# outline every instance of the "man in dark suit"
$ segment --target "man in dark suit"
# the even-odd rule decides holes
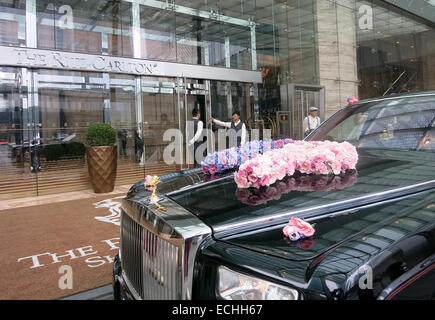
[[[230,122],[223,122],[212,117],[209,119],[212,121],[216,124],[220,126],[226,127],[232,129],[236,132],[237,136],[237,147],[239,147],[245,144],[246,142],[246,127],[244,123],[240,120],[240,112],[236,111],[232,113],[232,121]]]
[[[196,151],[203,141],[199,139],[202,137],[203,126],[203,122],[200,119],[200,112],[199,110],[195,108],[192,112],[192,117],[194,128],[194,137],[188,142],[188,146],[194,146],[194,162],[195,166],[199,166],[200,162],[201,159],[197,159]]]

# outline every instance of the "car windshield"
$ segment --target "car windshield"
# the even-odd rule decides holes
[[[435,95],[429,95],[399,97],[392,99],[349,106],[339,111],[310,136],[307,140],[327,140],[340,142],[347,141],[359,148],[367,148],[424,151],[435,152]]]

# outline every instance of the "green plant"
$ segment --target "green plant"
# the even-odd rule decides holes
[[[65,143],[64,150],[65,156],[72,157],[82,157],[84,156],[86,151],[85,148],[84,144],[79,142],[70,142],[66,144]]]
[[[92,125],[87,129],[86,136],[86,144],[89,146],[110,146],[115,144],[116,140],[116,130],[108,124],[102,123],[97,123]]]
[[[77,142],[70,142],[66,144],[53,144],[45,146],[42,150],[42,155],[47,161],[51,161],[58,160],[62,157],[84,157],[86,151],[83,143]]]
[[[63,154],[63,150],[62,145],[58,144],[52,144],[44,147],[42,151],[42,155],[44,156],[47,161],[51,161],[58,160]]]

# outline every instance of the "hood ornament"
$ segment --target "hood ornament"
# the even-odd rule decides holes
[[[150,195],[148,199],[149,203],[154,204],[158,210],[163,212],[167,212],[167,209],[158,203],[161,199],[156,194],[157,185],[161,182],[159,176],[154,175],[156,176],[147,175],[144,182],[144,185],[147,190],[152,190],[152,194]]]

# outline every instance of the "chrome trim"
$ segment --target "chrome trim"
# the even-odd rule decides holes
[[[325,210],[332,210],[336,211],[349,209],[353,207],[357,207],[387,199],[393,197],[398,197],[411,193],[409,192],[415,193],[433,188],[435,188],[435,180],[425,182],[413,185],[376,193],[372,193],[364,196],[321,205],[297,210],[293,210],[286,212],[269,216],[265,216],[260,218],[252,219],[242,222],[225,225],[213,228],[215,233],[215,238],[220,239],[235,232],[239,233],[253,230],[260,225],[263,227],[267,227],[280,224],[283,221],[290,218],[291,216],[298,215],[298,217],[307,219],[319,216],[325,212]]]
[[[136,291],[128,278],[125,273],[123,269],[121,272],[122,276],[122,280],[123,280],[125,284],[128,288],[130,292],[133,296],[135,300],[142,300],[142,299],[138,293]]]
[[[435,254],[433,254],[426,259],[422,262],[418,264],[410,270],[401,275],[401,276],[392,282],[381,292],[377,298],[377,300],[384,300],[390,296],[396,289],[421,272],[422,272],[427,268],[428,268],[433,264],[435,263]]]
[[[143,297],[143,274],[142,269],[137,267],[143,263],[143,249],[142,251],[143,228],[126,214],[122,213],[121,218],[122,223],[121,236],[122,239],[120,248],[123,258],[121,261],[121,267],[125,278],[129,280],[129,288],[134,290],[138,296]]]
[[[145,230],[142,234],[148,232],[154,235],[159,242],[159,246],[164,245],[168,247],[168,243],[178,248],[177,267],[176,274],[180,276],[180,281],[172,295],[167,290],[161,297],[155,293],[154,295],[143,293],[147,298],[156,299],[163,299],[165,298],[172,299],[174,294],[177,299],[192,299],[193,272],[195,257],[202,242],[211,235],[212,230],[194,215],[171,200],[158,195],[162,200],[158,203],[167,209],[167,212],[161,212],[155,209],[148,203],[148,199],[138,196],[124,199],[122,203],[122,214],[127,214],[130,218],[141,226]],[[165,266],[164,257],[160,256],[156,256],[158,260],[155,262],[155,266],[163,266],[162,274],[171,274],[170,270],[166,270],[171,266]],[[147,269],[151,264],[146,261],[141,266],[146,278]],[[141,241],[143,251],[144,241]]]

